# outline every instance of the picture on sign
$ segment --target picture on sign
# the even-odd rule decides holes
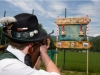
[[[58,46],[61,46],[61,42],[58,42]]]
[[[83,43],[83,47],[88,47],[88,43]]]
[[[71,45],[71,47],[74,47],[74,42],[72,42]]]

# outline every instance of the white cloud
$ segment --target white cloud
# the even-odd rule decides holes
[[[100,31],[100,25],[99,27],[100,23],[100,15],[99,17],[100,14],[99,13],[100,11],[98,7],[100,7],[99,3],[100,5],[100,1],[91,0],[93,1],[92,5],[91,3],[79,5],[79,10],[76,12],[80,12],[80,14],[85,15],[89,15],[90,20],[91,18],[91,23],[89,25],[90,29],[89,32],[90,34],[88,35],[94,36],[99,35]]]
[[[25,1],[19,0],[14,0],[16,1],[10,0],[5,0],[7,1],[15,6],[23,9],[23,10],[27,10],[31,9],[26,3]]]
[[[52,1],[48,2],[49,4],[48,5],[48,9],[52,11],[47,11],[47,15],[50,17],[55,18],[59,15],[61,18],[62,14],[62,11],[64,11],[64,9],[68,7],[64,2],[58,1]]]
[[[94,34],[93,37],[100,36],[100,34]]]
[[[46,1],[47,5],[45,4],[45,0],[40,1],[28,0],[5,0],[7,1],[13,5],[20,8],[25,11],[31,10],[34,9],[36,14],[37,15],[39,20],[42,19],[41,21],[38,21],[42,23],[44,28],[49,32],[47,33],[51,32],[51,28],[52,29],[54,30],[56,26],[56,23],[55,25],[54,22],[55,20],[58,15],[61,17],[63,15],[59,15],[62,14],[62,10],[63,12],[64,10],[67,6],[64,2],[58,1]],[[48,18],[49,20],[49,21],[45,23],[45,22]],[[49,26],[52,25],[53,27],[53,28]],[[49,19],[54,19],[52,21]],[[53,24],[51,24],[52,22]]]
[[[41,13],[45,13],[45,11],[41,5],[37,2],[33,0],[5,0],[7,1],[13,5],[20,8],[25,11],[30,12],[29,10],[35,9],[40,11]]]
[[[60,10],[65,8],[67,6],[63,3],[58,1],[59,2],[51,1],[45,1],[49,4],[47,6],[46,4],[46,8],[49,8],[47,9],[44,8],[45,6],[43,8],[43,0],[41,1],[27,0],[5,0],[7,1],[13,5],[20,8],[25,11],[32,10],[33,9],[38,11],[40,13],[36,13],[41,16],[45,16],[45,14],[47,18],[48,17],[55,18],[57,16],[54,16],[58,13],[59,14],[62,12],[57,12],[56,11]],[[53,9],[54,11],[53,13],[52,11]],[[54,12],[55,12],[56,12],[55,14]],[[45,2],[44,3],[45,5]]]
[[[50,1],[49,4],[48,8],[51,9],[56,10],[60,10],[60,11],[67,7],[67,6],[64,2],[58,1]]]

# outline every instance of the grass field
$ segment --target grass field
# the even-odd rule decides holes
[[[64,71],[64,72],[60,74],[62,75],[87,75],[86,73],[87,72],[80,72],[74,71],[76,72],[70,71]],[[88,75],[96,75],[100,75],[100,73],[89,73]]]
[[[86,53],[80,52],[66,52],[66,56],[65,69],[67,71],[71,71],[82,72],[86,72]],[[95,53],[89,52],[89,73],[100,73],[100,53]],[[63,70],[63,65],[64,61],[63,57],[64,59],[64,52],[59,51],[58,56],[58,60],[57,64],[58,62],[57,66],[62,70]]]

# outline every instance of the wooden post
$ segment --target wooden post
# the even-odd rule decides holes
[[[57,52],[56,54],[56,60],[55,63],[57,67]],[[58,51],[58,48],[56,48],[56,51]]]
[[[56,41],[58,41],[58,35],[59,31],[58,30],[58,25],[56,29],[57,30],[56,33],[57,31],[56,36]],[[56,59],[55,64],[57,65],[57,52],[56,54]],[[58,50],[58,48],[56,46],[56,53]]]
[[[89,74],[88,71],[88,63],[89,61],[88,60],[89,56],[88,58],[89,50],[87,48],[87,75]]]
[[[56,60],[55,63],[57,67],[57,52],[56,54]],[[56,36],[56,41],[58,41],[58,36]],[[58,50],[58,48],[56,48],[56,53]]]
[[[66,58],[66,52],[64,48],[64,62],[63,69],[65,69],[65,68],[66,64],[65,66]]]
[[[64,48],[64,62],[63,69],[65,69],[65,65],[66,59],[66,52]],[[66,17],[66,7],[65,9],[65,19]]]
[[[34,10],[32,10],[32,14],[34,15]]]
[[[89,71],[88,65],[89,67],[88,63],[89,65],[89,49],[87,49],[87,75],[89,74],[88,70]],[[89,37],[88,36],[87,41],[89,41]]]
[[[89,61],[89,50],[87,48],[87,72],[86,70],[87,74],[88,75],[89,75],[89,71],[88,73],[89,69],[88,67]],[[89,33],[88,24],[87,27],[87,41],[89,41]]]

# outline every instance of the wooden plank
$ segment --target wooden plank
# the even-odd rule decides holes
[[[86,19],[85,17],[81,17],[79,18],[57,18],[55,22],[58,26],[65,25],[77,24],[81,25],[79,24],[87,24],[92,20],[88,18]],[[87,23],[87,21],[88,21],[88,22]]]
[[[55,42],[55,44],[54,45],[58,48],[70,48],[83,49],[88,49],[93,45],[88,41],[58,41],[60,42]]]

